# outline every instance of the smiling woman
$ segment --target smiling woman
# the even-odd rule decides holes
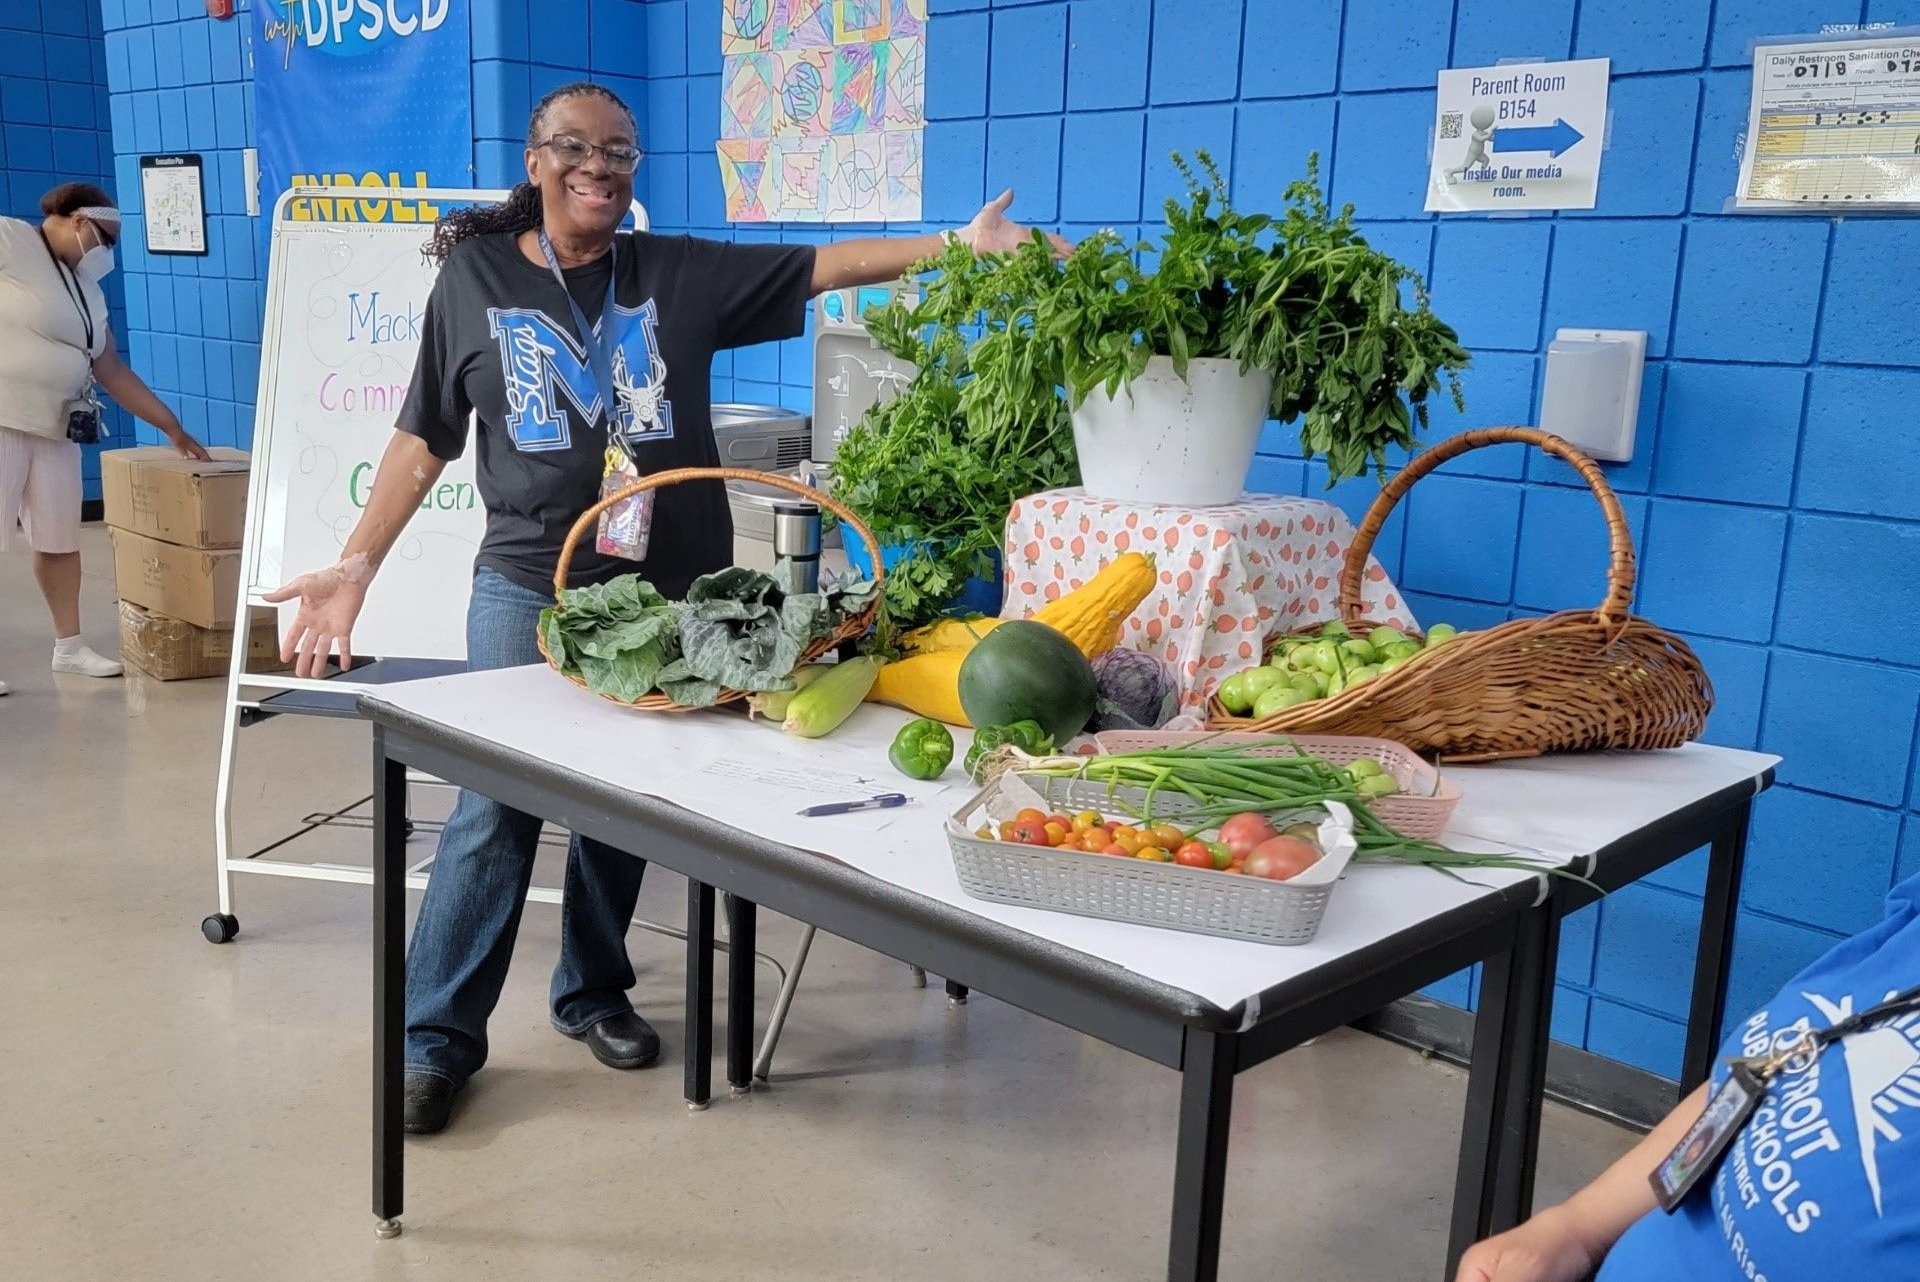
[[[502,203],[453,211],[439,220],[427,252],[441,270],[419,325],[420,353],[390,444],[372,479],[356,469],[353,490],[366,504],[338,564],[300,577],[267,599],[300,601],[283,650],[301,676],[322,676],[332,650],[350,665],[350,634],[371,580],[415,510],[467,497],[435,486],[445,463],[476,441],[478,493],[488,513],[468,618],[470,668],[495,668],[535,662],[538,615],[553,599],[556,565],[573,521],[609,488],[661,470],[720,465],[710,418],[710,368],[715,351],[801,335],[813,293],[886,281],[944,247],[941,236],[844,241],[830,246],[751,244],[620,232],[643,153],[632,113],[601,85],[575,84],[550,93],[531,114],[524,156],[527,176]],[[502,988],[540,830],[538,822],[477,794],[463,792],[442,837],[408,957],[406,1129],[429,1133],[446,1125],[455,1091],[486,1061],[486,1024]],[[553,1025],[613,1068],[640,1068],[659,1056],[660,1041],[625,995],[636,979],[623,945],[645,864],[576,835],[568,856],[561,960],[550,991]],[[578,587],[637,572],[667,598],[683,598],[694,579],[732,563],[732,525],[724,486],[716,482],[675,484],[634,520],[649,531],[641,540],[605,536],[572,556],[567,586]],[[1009,250],[1032,234],[1004,217],[1009,192],[949,236],[981,253]]]

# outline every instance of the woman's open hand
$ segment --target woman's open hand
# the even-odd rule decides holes
[[[1012,252],[1031,238],[1032,229],[1004,216],[1014,197],[1013,189],[1008,189],[984,207],[956,236],[978,256]],[[1072,251],[1072,244],[1056,233],[1048,232],[1046,236],[1057,256],[1064,257]]]
[[[202,462],[212,461],[212,457],[208,450],[193,436],[182,429],[169,434],[170,445],[182,456]]]
[[[298,577],[262,598],[275,604],[297,599],[300,605],[281,646],[281,661],[293,661],[295,676],[313,679],[324,678],[328,657],[337,649],[342,672],[351,668],[351,632],[364,602],[371,569],[363,555]]]

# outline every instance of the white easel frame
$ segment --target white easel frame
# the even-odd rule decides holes
[[[241,550],[238,597],[227,688],[222,711],[222,738],[213,815],[218,899],[218,917],[208,917],[201,927],[209,942],[228,943],[238,931],[233,911],[233,875],[248,874],[371,886],[372,869],[239,856],[234,851],[233,791],[242,716],[261,709],[274,696],[295,691],[352,696],[378,688],[344,679],[321,680],[247,671],[251,609],[267,604],[253,591],[262,545],[269,468],[259,465],[265,454],[259,446],[272,441],[275,363],[263,358],[253,434],[255,463],[249,474],[246,529]],[[755,955],[782,976],[772,1020],[755,1059],[754,1076],[764,1079],[815,931],[807,925],[792,964],[785,966],[765,954]],[[352,188],[358,200],[431,201],[466,204],[505,200],[509,192],[489,189]],[[286,280],[270,253],[263,354],[277,341]],[[274,206],[272,227],[277,232],[293,199],[341,197],[340,188],[301,185],[284,192]],[[562,890],[534,885],[527,893],[528,902],[560,904]],[[425,859],[409,871],[405,884],[412,890],[425,889],[428,879]],[[684,931],[636,918],[634,927],[684,940]],[[637,230],[648,230],[651,224],[644,206],[635,200],[631,211]],[[439,780],[410,775],[409,783],[445,787]],[[301,709],[287,708],[285,714],[298,715]]]

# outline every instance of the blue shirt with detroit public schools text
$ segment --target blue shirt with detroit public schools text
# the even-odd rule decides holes
[[[1609,1255],[1597,1282],[1876,1282],[1920,1277],[1920,1014],[1908,1014],[1831,1045],[1815,1059],[1791,1062],[1723,1157],[1708,1187],[1698,1187],[1672,1217],[1656,1211],[1633,1226]],[[1771,1003],[1736,1026],[1722,1049],[1722,1058],[1768,1053],[1920,983],[1920,876],[1891,891],[1884,920],[1830,951],[1787,984]],[[1724,1061],[1714,1074],[1714,1090],[1727,1078]]]

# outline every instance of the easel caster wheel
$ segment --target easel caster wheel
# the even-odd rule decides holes
[[[237,918],[229,914],[216,913],[203,919],[201,926],[202,934],[210,943],[221,944],[230,942],[237,936],[238,930]]]

